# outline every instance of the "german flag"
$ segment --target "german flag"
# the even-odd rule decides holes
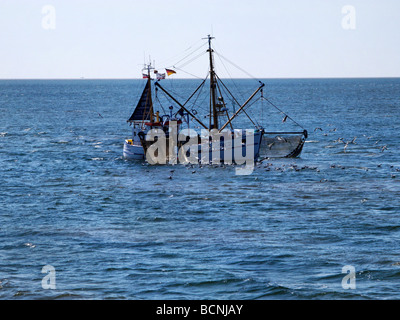
[[[173,70],[169,69],[165,69],[168,75],[169,76],[173,74],[175,74],[177,73]]]

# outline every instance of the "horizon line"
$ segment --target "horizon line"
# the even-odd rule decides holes
[[[250,80],[269,79],[273,80],[275,79],[280,80],[280,79],[284,80],[307,79],[396,79],[400,78],[400,76],[349,76],[345,77],[337,76],[333,76],[329,77],[268,77],[248,78],[240,77],[220,78],[223,79]],[[142,78],[117,77],[113,78],[114,77],[106,78],[108,77],[90,78],[81,77],[79,78],[72,77],[70,78],[0,78],[0,81],[19,80],[146,80]],[[164,80],[197,80],[193,77],[191,78],[181,78],[161,79]],[[156,78],[151,80],[157,80]],[[197,79],[202,79],[201,77]]]

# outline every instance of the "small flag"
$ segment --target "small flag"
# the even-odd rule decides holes
[[[157,80],[165,79],[165,73],[160,74],[162,73],[157,73]]]
[[[143,78],[143,79],[147,79],[150,77],[146,74],[142,74]]]
[[[165,69],[168,75],[169,76],[173,74],[175,74],[177,73],[173,70],[169,69]]]

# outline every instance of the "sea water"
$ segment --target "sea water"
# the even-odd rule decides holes
[[[127,161],[122,158],[123,142],[132,133],[126,122],[133,110],[144,86],[143,80],[0,80],[0,299],[400,299],[400,136],[400,79],[265,79],[264,97],[285,112],[310,133],[301,156],[295,159],[267,159],[257,163],[251,175],[236,175],[233,166],[164,165],[152,166],[142,161]],[[248,110],[256,120],[262,122],[266,130],[277,130],[271,119],[278,117],[281,126],[283,115],[264,100],[263,105]],[[165,80],[165,84],[184,101],[198,84],[195,80]],[[250,80],[235,80],[242,102],[258,87]],[[251,124],[245,116],[240,125],[251,128]],[[209,100],[195,102],[206,107]],[[167,113],[169,100],[162,100]]]

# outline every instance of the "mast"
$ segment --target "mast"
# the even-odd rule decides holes
[[[216,128],[214,129],[218,129],[218,114],[216,106],[216,80],[213,61],[213,50],[211,46],[211,40],[215,38],[210,36],[212,35],[208,35],[209,48],[207,51],[209,52],[210,68],[210,130]],[[213,119],[213,123],[211,125],[211,115]]]
[[[147,65],[148,77],[149,96],[150,100],[150,107],[149,111],[150,115],[150,122],[152,123],[154,122],[154,118],[153,103],[151,97],[151,79],[150,70],[155,68],[152,68],[151,66],[151,61],[149,65]]]

